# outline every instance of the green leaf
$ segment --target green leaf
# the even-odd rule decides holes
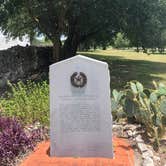
[[[125,92],[122,91],[118,92],[115,88],[112,93],[113,95],[114,100],[115,100],[118,104],[123,96],[124,96]]]
[[[166,88],[166,87],[163,83],[159,83],[159,88]]]
[[[125,93],[122,91],[120,91],[118,95],[117,103],[118,102],[119,103],[122,98],[123,97]]]
[[[127,114],[128,117],[134,117],[135,113],[136,111],[137,113],[138,105],[136,103],[129,99],[126,99],[125,102],[125,110]]]
[[[159,110],[158,106],[156,105],[158,104],[152,104],[151,102],[151,108],[154,113],[157,113]]]
[[[144,108],[146,108],[146,106],[142,97],[141,96],[140,94],[139,96],[139,101]]]
[[[156,102],[158,98],[156,92],[152,92],[150,95],[150,100],[153,104],[154,103]]]
[[[166,95],[166,87],[161,87],[158,89],[158,93],[160,96],[165,95]]]
[[[130,81],[130,86],[134,94],[137,94],[138,93],[137,88],[135,83],[131,82]]]
[[[111,107],[112,111],[113,111],[117,110],[118,106],[117,102],[113,99],[111,101]]]
[[[144,88],[142,84],[140,82],[136,82],[136,85],[139,92],[143,92]]]
[[[147,98],[147,95],[143,92],[141,92],[140,95],[142,98]]]
[[[114,100],[117,101],[118,101],[118,97],[119,93],[115,88],[112,93],[113,95]]]
[[[160,108],[161,112],[165,115],[163,116],[166,116],[166,99],[164,99],[161,101]]]
[[[160,117],[158,116],[156,116],[156,126],[161,126],[162,125],[162,121]]]

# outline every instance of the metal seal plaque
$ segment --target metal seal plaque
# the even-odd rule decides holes
[[[82,72],[74,72],[71,76],[71,78],[70,78],[72,86],[76,87],[77,88],[83,88],[87,83],[87,79],[86,75]]]

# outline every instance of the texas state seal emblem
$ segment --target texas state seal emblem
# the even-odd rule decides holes
[[[77,87],[75,88],[80,88],[84,87],[87,83],[87,79],[86,75],[82,72],[74,72],[71,76],[71,82],[72,86]]]

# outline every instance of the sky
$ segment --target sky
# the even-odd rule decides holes
[[[14,40],[10,39],[11,40],[7,40],[5,36],[0,32],[0,50],[8,49],[9,48],[13,46],[19,45],[22,46],[27,46],[25,45],[29,44],[29,42],[27,38],[25,36],[23,40],[24,41],[20,41],[18,38]]]

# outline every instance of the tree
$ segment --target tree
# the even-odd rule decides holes
[[[126,16],[124,18],[126,26],[123,27],[123,32],[125,32],[130,41],[133,46],[138,47],[136,48],[142,47],[145,52],[147,48],[153,48],[163,46],[165,39],[163,39],[163,34],[166,28],[166,1],[164,0],[137,0],[133,1],[128,0],[130,1],[126,1],[126,12],[125,10]]]
[[[112,44],[114,36],[116,35],[116,31],[112,29],[115,29],[115,27],[111,27],[113,28],[106,29],[99,33],[97,33],[90,38],[87,38],[81,45],[80,51],[81,49],[81,51],[85,51],[89,49],[93,49],[95,50],[98,46],[98,48],[102,48],[104,50],[109,46]]]
[[[44,34],[53,44],[53,60],[56,61],[75,55],[78,47],[81,43],[87,43],[95,47],[98,45],[104,48],[111,42],[114,35],[120,32],[124,32],[134,46],[148,47],[149,43],[157,42],[155,35],[161,36],[165,28],[164,22],[166,14],[165,13],[165,0],[89,0],[19,0],[0,0],[0,27],[4,33],[11,37],[21,37],[26,34],[28,34],[32,40],[35,33]],[[61,35],[65,35],[67,38],[63,44],[61,41]],[[154,34],[152,41],[148,38]],[[163,41],[165,40],[159,38],[158,41]]]
[[[114,47],[117,48],[125,48],[130,46],[130,41],[123,35],[125,34],[118,32],[120,33],[117,33],[115,38],[113,40],[114,43],[113,44]]]
[[[100,37],[100,33],[104,34],[103,33],[109,29],[114,30],[119,26],[119,19],[116,14],[118,6],[116,5],[117,1],[107,0],[50,0],[49,1],[43,0],[5,0],[0,0],[1,3],[0,8],[0,17],[1,21],[0,25],[4,33],[5,33],[12,37],[20,37],[25,34],[29,34],[29,36],[33,36],[37,32],[45,34],[53,43],[53,58],[55,62],[62,58],[66,58],[75,55],[78,45],[83,42],[87,40],[92,40],[97,33]],[[67,36],[67,40],[62,45],[60,38],[62,34]]]

